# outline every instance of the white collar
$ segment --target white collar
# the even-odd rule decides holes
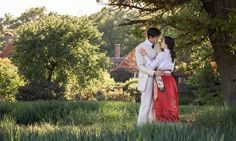
[[[166,49],[165,47],[164,52],[170,53],[170,51],[167,47]]]
[[[152,46],[154,44],[152,43],[147,39],[145,41],[145,44],[149,45],[147,46]]]

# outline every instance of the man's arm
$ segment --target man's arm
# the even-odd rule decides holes
[[[149,76],[153,76],[155,72],[154,70],[150,69],[148,69],[145,65],[145,61],[142,55],[139,53],[138,48],[135,49],[136,61],[138,69],[144,73],[148,74]]]

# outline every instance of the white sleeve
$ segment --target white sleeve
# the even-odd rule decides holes
[[[145,65],[145,61],[143,56],[140,54],[138,50],[140,48],[136,48],[135,50],[136,60],[138,70],[142,71],[142,72],[151,76],[153,76],[153,75],[155,71],[153,69],[149,68]]]
[[[156,60],[151,61],[153,60],[149,60],[151,59],[147,56],[144,57],[146,61],[146,66],[149,68],[153,69],[157,68],[164,59],[164,54],[165,53],[162,52],[158,53],[158,54],[155,59]]]

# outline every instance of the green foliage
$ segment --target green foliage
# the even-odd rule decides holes
[[[194,126],[199,128],[199,127],[203,128],[220,129],[220,127],[228,128],[227,127],[227,126],[236,127],[236,108],[234,107],[215,106],[214,106],[209,106],[208,108],[204,108],[199,114],[200,115],[196,117],[196,120],[193,125]]]
[[[110,101],[133,101],[133,102],[135,101],[134,97],[131,96],[132,94],[122,90],[122,86],[121,86],[117,85],[119,86],[114,87],[110,90],[108,90],[105,94],[105,100]]]
[[[113,102],[87,102],[81,101],[77,102],[49,101],[39,101],[35,102],[18,102],[14,103],[4,102],[0,102],[0,140],[12,140],[16,141],[21,140],[27,141],[36,140],[53,140],[60,141],[68,140],[72,141],[79,140],[115,140],[119,141],[128,140],[171,140],[182,141],[187,140],[191,141],[206,140],[220,140],[224,141],[233,140],[236,138],[235,118],[236,114],[235,107],[211,106],[180,106],[181,122],[179,123],[168,123],[148,124],[141,127],[136,127],[137,116],[139,105],[135,103]]]
[[[112,123],[120,122],[123,119],[125,123],[130,124],[136,122],[136,119],[131,115],[137,114],[138,108],[136,103],[112,102],[106,102],[84,101],[73,102],[57,101],[39,101],[35,102],[20,102],[14,103],[0,102],[1,107],[0,110],[1,119],[6,116],[11,117],[15,120],[17,124],[31,124],[43,122],[49,123],[53,123],[61,125],[83,125],[87,126],[89,122],[89,125],[96,124],[102,124],[106,125],[107,121],[109,121]]]
[[[217,84],[219,84],[219,77],[216,72],[214,72],[210,64],[205,64],[205,66],[196,71],[198,73],[196,74],[192,77],[191,77],[189,81],[189,86],[190,84],[191,88],[196,90],[199,89],[208,89],[216,85]]]
[[[136,8],[139,12],[139,18],[129,21],[129,24],[139,24],[141,25],[140,29],[146,29],[151,26],[157,26],[164,31],[163,35],[168,35],[174,37],[176,40],[176,48],[178,61],[183,61],[186,63],[190,64],[192,60],[188,57],[197,50],[201,52],[200,56],[196,56],[198,64],[202,62],[208,61],[209,58],[213,60],[217,63],[222,83],[222,87],[224,94],[225,101],[229,104],[235,103],[236,99],[234,95],[236,90],[235,83],[236,76],[234,70],[236,70],[236,66],[235,62],[236,58],[235,49],[236,42],[235,41],[235,33],[236,18],[235,13],[236,4],[234,0],[222,1],[215,1],[187,0],[158,0],[154,1],[150,0],[136,1],[129,1],[125,0],[121,1],[110,0],[106,2],[114,8],[114,7],[120,10],[125,10],[130,11]],[[195,71],[196,69],[191,71]]]
[[[190,93],[186,94],[180,94],[179,92],[179,100],[178,98],[179,102],[178,100],[179,105],[189,105],[194,104],[194,100],[196,100],[196,96]]]
[[[219,76],[218,75],[216,71],[215,73],[210,64],[205,64],[205,66],[204,67],[197,70],[196,69],[196,74],[193,75],[189,80],[189,85],[194,94],[198,97],[197,101],[194,101],[200,104],[222,104],[223,100],[223,97],[221,92]]]
[[[10,100],[13,101],[15,100],[15,96],[17,93],[20,86],[24,85],[24,81],[22,77],[19,75],[17,67],[13,65],[10,61],[11,60],[5,59],[0,59],[0,99]]]
[[[107,72],[103,72],[99,75],[101,75],[100,79],[95,79],[91,80],[87,86],[81,89],[80,88],[79,94],[76,95],[76,98],[82,100],[105,100],[105,95],[106,91],[110,89],[110,87],[114,86],[116,84],[114,80],[111,78],[109,73]]]
[[[35,8],[31,8],[22,13],[19,17],[15,17],[10,14],[6,14],[2,17],[0,19],[0,50],[2,50],[3,45],[3,41],[4,33],[7,32],[15,33],[15,29],[16,29],[23,24],[29,22],[33,21],[47,14],[45,7],[37,7]]]
[[[25,23],[33,21],[47,14],[45,7],[37,7],[35,8],[31,8],[22,13],[19,17],[14,17],[14,16],[10,14],[6,14],[2,17],[0,19],[1,23],[0,21],[0,29],[3,29],[3,31],[15,30],[17,28],[21,25]]]
[[[133,76],[133,73],[131,71],[127,70],[116,70],[111,72],[111,77],[114,78],[115,81],[118,82],[125,82],[126,81]]]
[[[76,96],[77,99],[84,100],[89,100],[108,101],[135,101],[138,92],[136,91],[139,91],[134,88],[129,86],[129,84],[117,83],[113,80],[107,72],[102,74],[100,75],[102,75],[101,79],[92,80],[87,86],[82,89],[81,89],[80,93]]]
[[[16,96],[16,100],[28,101],[39,100],[52,100],[63,99],[65,94],[65,89],[57,84],[51,82],[45,81],[39,81],[37,82],[31,82],[31,83],[26,85],[19,88],[19,91]]]
[[[131,95],[131,97],[132,97],[134,98],[136,102],[140,102],[141,100],[141,93],[138,89],[137,86],[138,80],[137,78],[134,78],[130,79],[124,83],[123,90]]]
[[[109,56],[114,57],[115,55],[115,44],[121,44],[121,56],[125,56],[132,50],[141,42],[145,39],[141,38],[135,34],[134,35],[135,27],[136,26],[119,26],[119,24],[122,24],[124,19],[131,18],[136,18],[137,12],[138,11],[125,12],[127,11],[113,11],[113,10],[109,8],[101,10],[103,11],[97,13],[90,16],[90,19],[94,21],[97,25],[99,31],[103,33],[102,38],[104,42],[103,46],[102,46],[101,50],[108,53]]]
[[[101,35],[91,21],[84,17],[80,18],[52,14],[50,15],[46,15],[34,21],[24,24],[17,29],[18,38],[15,42],[15,52],[13,60],[18,66],[20,71],[24,76],[31,81],[39,81],[44,80],[60,84],[66,84],[70,81],[70,77],[76,77],[77,84],[81,87],[85,86],[91,79],[99,78],[102,71],[106,68],[108,64],[108,60],[105,55],[99,52],[99,44]]]

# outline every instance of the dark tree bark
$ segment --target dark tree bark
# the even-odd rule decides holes
[[[219,71],[221,79],[222,87],[224,95],[225,101],[228,104],[235,104],[236,102],[236,55],[231,52],[230,43],[231,38],[230,36],[230,32],[228,31],[224,31],[220,26],[218,27],[211,26],[208,30],[209,34],[210,41],[212,45],[214,52],[215,60],[218,66]],[[234,0],[202,0],[203,8],[205,9],[209,16],[212,20],[217,19],[219,19],[223,21],[229,21],[229,17],[228,15],[231,10],[229,9],[233,9],[236,8],[236,1]]]

